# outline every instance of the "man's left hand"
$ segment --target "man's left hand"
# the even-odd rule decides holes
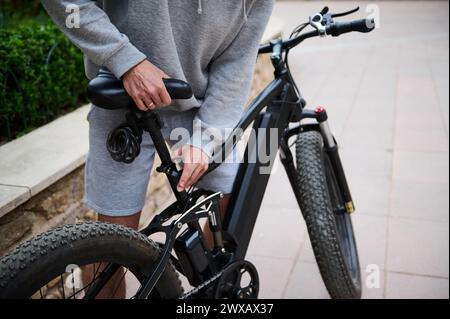
[[[200,149],[191,145],[185,145],[177,150],[177,154],[182,160],[184,164],[183,172],[179,182],[176,189],[180,192],[188,189],[201,178],[202,175],[207,171],[209,164],[209,156]]]

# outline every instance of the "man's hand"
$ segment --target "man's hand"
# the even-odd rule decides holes
[[[176,189],[180,192],[189,188],[200,179],[201,176],[207,171],[209,164],[209,157],[202,150],[191,145],[185,145],[177,150],[177,155],[183,160],[184,166],[182,175]]]
[[[127,92],[133,99],[138,108],[143,111],[152,110],[159,107],[171,104],[171,99],[167,91],[163,82],[163,78],[170,78],[164,72],[148,61],[145,60],[129,70],[123,77],[124,86]]]

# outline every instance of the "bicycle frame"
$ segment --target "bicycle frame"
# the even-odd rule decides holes
[[[289,138],[305,130],[317,130],[323,135],[328,151],[333,152],[332,157],[346,200],[353,205],[335,143],[327,124],[327,114],[304,110],[305,103],[297,91],[287,66],[274,54],[272,60],[275,70],[275,78],[252,102],[235,129],[242,132],[249,127],[252,121],[257,143],[247,145],[244,158],[256,158],[254,162],[243,161],[240,165],[231,196],[227,214],[222,227],[218,204],[222,194],[199,189],[190,196],[185,192],[178,192],[176,188],[182,173],[171,159],[170,153],[161,133],[163,124],[157,114],[153,112],[142,113],[141,117],[146,131],[150,133],[157,152],[161,159],[161,166],[156,169],[165,174],[176,197],[177,201],[155,217],[151,223],[141,232],[147,236],[160,232],[164,233],[166,237],[159,259],[149,272],[151,274],[136,295],[136,299],[147,298],[155,287],[170,259],[178,271],[187,276],[190,282],[197,285],[211,278],[224,267],[223,263],[216,261],[225,256],[229,257],[226,264],[244,259],[247,251],[270,175],[271,166],[267,174],[260,174],[261,167],[267,169],[267,165],[260,162],[258,149],[262,147],[270,150],[269,144],[271,139],[270,131],[277,130],[277,143],[282,163],[285,168],[297,200],[300,205],[300,196],[297,185],[295,167],[292,154],[288,146]],[[176,246],[188,246],[187,241],[197,241],[198,245],[191,253],[189,262],[195,266],[186,271],[187,265],[171,254],[173,248],[178,253]],[[215,238],[215,248],[211,253],[206,247],[199,220],[204,218],[208,219]],[[99,283],[89,290],[89,296],[95,296],[116,271],[119,266],[109,265]],[[239,142],[231,135],[222,146],[216,159]],[[313,118],[317,120],[317,124],[300,125],[300,119]],[[269,163],[274,163],[276,152],[269,153]],[[209,173],[221,164],[212,163],[208,171]],[[206,255],[207,262],[201,265],[194,265],[199,260],[204,260]],[[299,122],[295,127],[289,128],[290,122]],[[185,224],[188,228],[180,235]],[[206,197],[198,203],[200,197]],[[170,221],[169,225],[163,226]]]
[[[227,241],[227,251],[233,254],[232,260],[239,260],[244,258],[250,241],[251,235],[259,210],[261,201],[269,179],[269,174],[258,174],[261,165],[256,147],[268,144],[270,140],[270,129],[277,129],[281,138],[289,122],[292,106],[285,103],[280,104],[271,102],[275,100],[297,101],[297,98],[290,83],[284,77],[288,74],[276,79],[266,87],[260,95],[253,101],[245,114],[235,129],[244,130],[254,121],[253,129],[255,127],[257,144],[247,148],[244,156],[248,157],[250,153],[255,154],[256,163],[241,163],[234,185],[230,201],[230,210],[224,223],[223,234]],[[154,274],[136,297],[146,297],[153,288],[163,271],[167,262],[171,258],[170,253],[173,249],[176,236],[181,227],[178,222],[174,222],[170,230],[159,227],[162,219],[158,219],[141,232],[148,236],[157,231],[165,232],[167,238],[159,264],[151,273]],[[167,146],[156,148],[162,159],[161,171],[165,172],[171,185],[177,185],[181,172],[174,172],[174,165],[166,156]],[[209,217],[207,211],[190,219],[190,227],[199,231],[199,236],[202,237],[201,230],[195,220]],[[178,202],[159,216],[169,216],[180,206]],[[228,139],[223,146],[224,150],[237,143]],[[163,139],[158,133],[151,133],[153,138]],[[182,204],[186,196],[182,193],[178,197]],[[276,154],[269,154],[271,164],[275,158]],[[221,194],[213,194],[206,198],[208,199],[212,196],[218,199]],[[264,107],[268,107],[266,112],[261,113]],[[220,214],[216,214],[216,218],[220,219]],[[214,269],[213,263],[210,263],[210,267]],[[217,167],[215,164],[209,171]],[[287,100],[288,96],[295,97]],[[213,210],[218,213],[218,209]],[[156,142],[155,146],[160,143]]]

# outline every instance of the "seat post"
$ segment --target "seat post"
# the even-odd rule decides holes
[[[164,127],[164,123],[157,113],[151,111],[147,111],[149,112],[141,113],[141,121],[143,124],[143,129],[150,134],[157,152],[163,164],[171,164],[172,162],[171,158],[170,153],[162,135],[161,129]]]
[[[156,150],[161,160],[161,166],[157,168],[157,171],[161,173],[165,173],[169,181],[169,183],[177,199],[178,200],[184,203],[187,199],[187,195],[186,192],[177,192],[177,186],[179,181],[181,177],[181,172],[177,169],[176,165],[172,160],[168,147],[163,137],[161,130],[164,126],[164,124],[162,120],[158,114],[152,111],[147,111],[149,112],[141,113],[141,122],[143,125],[143,129],[149,133],[151,137]]]

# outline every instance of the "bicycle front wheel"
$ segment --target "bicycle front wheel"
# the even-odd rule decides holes
[[[297,169],[298,185],[301,196],[301,209],[307,225],[309,235],[314,253],[322,278],[331,297],[339,299],[359,299],[361,295],[361,275],[356,242],[350,215],[345,212],[345,205],[328,155],[325,151],[322,137],[320,133],[313,131],[299,134],[296,144]]]
[[[158,259],[160,252],[157,245],[145,236],[134,230],[118,225],[97,222],[63,226],[43,234],[21,245],[0,260],[0,299],[80,299],[91,295],[91,298],[132,298],[136,293],[149,275],[149,271]],[[177,298],[183,294],[182,286],[174,267],[170,262],[151,294],[151,298]],[[102,289],[98,289],[98,295],[92,295],[95,286],[101,279],[109,265],[115,265],[117,269],[115,273]]]

